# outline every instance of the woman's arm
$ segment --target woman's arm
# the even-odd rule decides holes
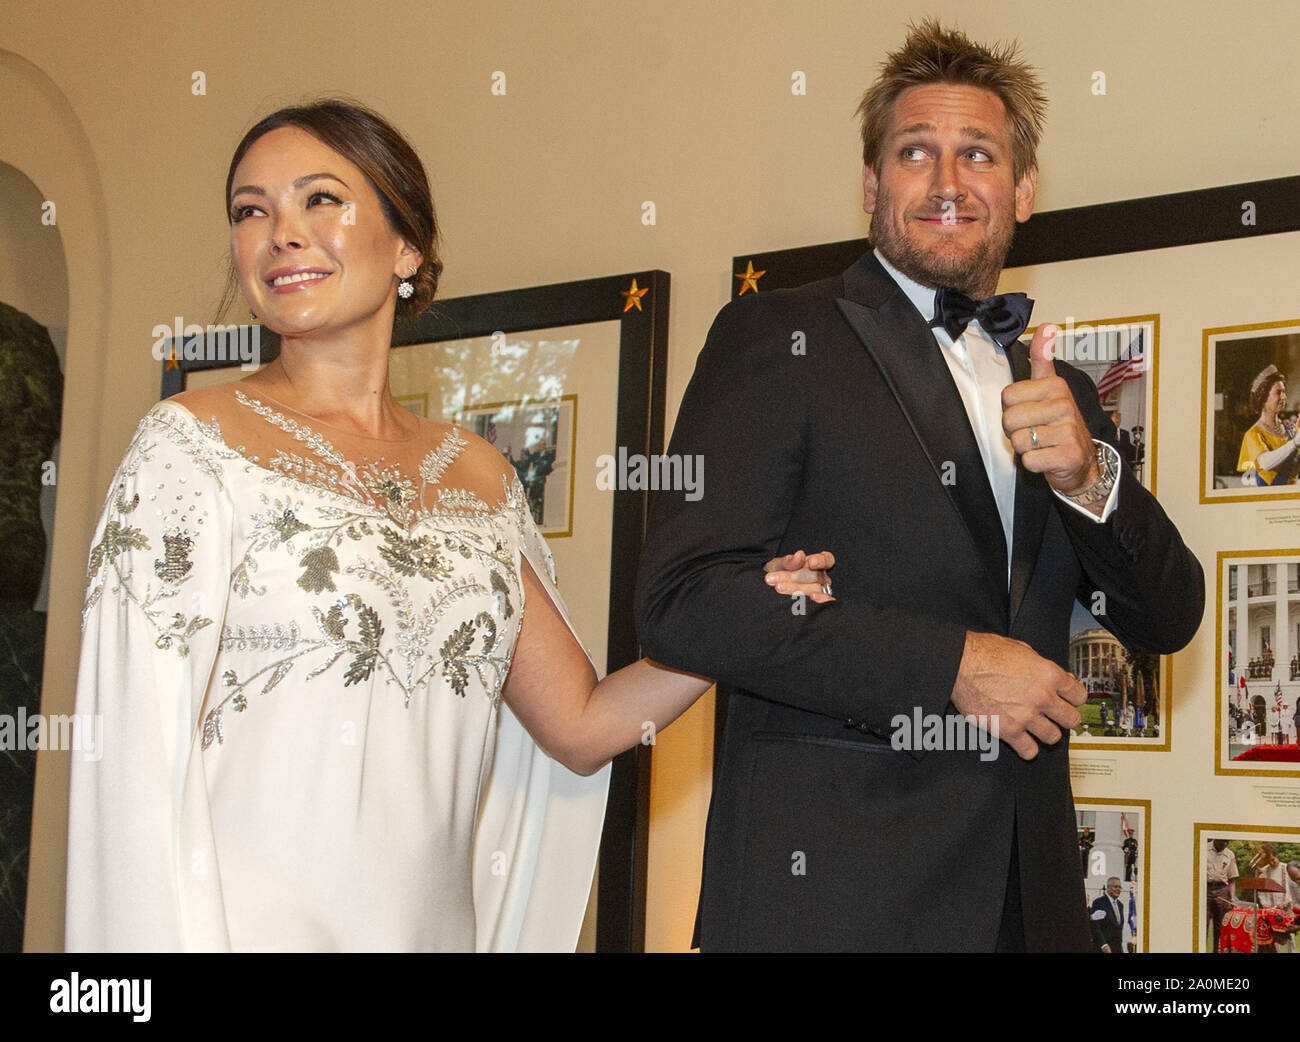
[[[503,697],[543,750],[578,774],[593,774],[614,756],[642,742],[649,743],[655,733],[670,724],[712,685],[713,680],[642,659],[597,682],[592,665],[525,559],[524,563],[525,615]],[[835,563],[829,552],[806,557],[800,552],[768,563],[768,581],[778,593],[804,594],[820,602],[833,599],[823,592],[824,571]]]
[[[215,857],[200,831],[181,844],[185,794],[202,781],[202,766],[189,767],[193,736],[220,638],[230,574],[230,504],[217,474],[218,462],[192,417],[169,405],[159,405],[143,420],[114,480],[92,544],[76,704],[77,719],[102,725],[102,741],[92,754],[74,752],[71,764],[65,945],[68,951],[170,951],[227,946],[223,933],[207,934],[182,913],[215,888]]]

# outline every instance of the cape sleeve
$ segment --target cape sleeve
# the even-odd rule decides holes
[[[68,951],[149,951],[228,947],[204,793],[197,727],[219,643],[230,576],[231,503],[221,480],[220,459],[203,426],[182,407],[163,402],[142,420],[114,478],[94,536],[89,562],[76,703],[78,717],[103,725],[94,755],[74,753],[71,768],[65,945]],[[202,804],[198,815],[181,811]]]
[[[502,699],[493,761],[482,799],[474,847],[473,879],[477,942],[479,951],[573,951],[577,944],[591,888],[601,835],[611,765],[588,777],[577,775],[547,755],[535,742]],[[516,484],[522,532],[521,552],[584,651],[555,584],[553,561],[545,540],[533,522]]]

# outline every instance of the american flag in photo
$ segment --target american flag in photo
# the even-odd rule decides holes
[[[1125,381],[1139,378],[1145,373],[1144,354],[1142,343],[1143,331],[1139,330],[1137,334],[1115,362],[1102,377],[1097,386],[1099,397],[1104,398]]]

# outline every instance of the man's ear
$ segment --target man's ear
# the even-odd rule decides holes
[[[1017,182],[1015,192],[1015,214],[1017,222],[1024,222],[1031,216],[1036,192],[1037,178],[1037,168],[1035,166],[1028,169]]]
[[[879,183],[876,174],[865,162],[863,168],[863,212],[869,215],[873,214],[875,208]]]

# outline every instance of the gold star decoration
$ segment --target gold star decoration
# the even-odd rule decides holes
[[[179,369],[179,361],[176,354],[175,341],[170,346],[170,350],[165,368],[165,371],[173,369]]]
[[[735,273],[734,277],[743,280],[738,296],[743,296],[745,292],[750,291],[757,293],[758,289],[757,280],[767,273],[765,270],[756,271],[753,269],[752,260],[747,260],[747,270],[742,273]]]
[[[648,291],[648,287],[644,288],[638,288],[637,281],[633,277],[629,291],[619,291],[625,298],[624,312],[630,311],[634,307],[638,310],[642,310],[641,299]]]

